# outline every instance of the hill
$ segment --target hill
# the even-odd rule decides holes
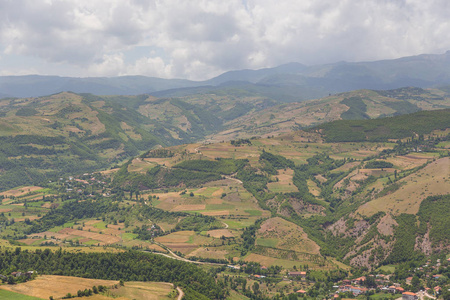
[[[285,290],[283,275],[294,270],[306,271],[308,281],[294,280],[294,285],[316,290],[309,281],[317,282],[332,275],[335,281],[345,279],[351,266],[353,275],[388,264],[398,267],[424,265],[428,259],[444,259],[450,250],[448,209],[450,184],[448,174],[450,143],[450,123],[443,127],[439,120],[450,115],[446,109],[425,112],[428,118],[436,121],[423,126],[420,136],[395,137],[393,129],[406,118],[417,119],[417,113],[380,119],[387,130],[385,140],[349,142],[328,142],[325,130],[296,131],[273,137],[231,140],[227,142],[186,144],[149,149],[115,169],[95,173],[79,174],[43,182],[41,186],[20,187],[0,193],[0,235],[5,246],[0,253],[0,270],[7,273],[13,259],[17,270],[36,268],[40,274],[70,275],[99,279],[178,282],[192,299],[212,298],[222,299],[228,289],[226,282],[232,283],[234,291],[251,296],[259,292],[247,291],[238,278],[245,277],[252,286],[256,282],[271,297]],[[360,126],[369,128],[374,120],[361,120]],[[160,254],[148,256],[141,251],[152,251]],[[268,277],[267,281],[255,275]],[[41,250],[45,246],[54,250]],[[197,273],[194,281],[191,272]]]
[[[337,120],[351,120],[374,119],[411,113],[423,110],[434,110],[450,107],[450,98],[444,89],[425,89],[409,87],[386,91],[368,90],[358,90],[334,95],[323,98],[301,102],[289,103],[274,105],[262,110],[250,111],[246,114],[226,122],[222,131],[209,136],[207,140],[216,141],[244,138],[249,138],[253,136],[266,136],[289,132]],[[336,124],[351,124],[351,122],[340,122]],[[342,128],[341,132],[348,132]],[[332,125],[325,125],[331,127]]]
[[[218,141],[279,134],[321,123],[341,119],[360,119],[402,114],[422,110],[432,110],[449,106],[450,99],[444,90],[426,90],[415,88],[404,88],[399,90],[383,91],[360,90],[311,101],[278,105],[276,100],[234,89],[221,90],[213,94],[199,94],[178,98],[156,98],[148,95],[132,96],[97,96],[86,94],[62,93],[40,98],[7,98],[0,101],[1,154],[0,159],[3,163],[0,178],[3,189],[23,184],[35,184],[52,177],[89,172],[114,165],[149,148],[174,145],[202,140]],[[335,129],[350,135],[350,130],[344,129],[346,122],[342,122]]]

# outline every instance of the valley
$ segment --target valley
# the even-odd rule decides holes
[[[95,280],[125,280],[125,287],[116,288],[113,282],[102,295],[106,297],[155,297],[150,299],[172,299],[181,293],[171,289],[156,292],[139,281],[166,281],[180,287],[186,299],[280,299],[280,295],[297,295],[296,290],[304,290],[309,298],[338,295],[328,283],[338,284],[362,276],[391,275],[391,282],[417,292],[403,280],[413,272],[411,266],[425,265],[428,259],[442,261],[442,268],[430,269],[427,275],[447,274],[447,258],[450,248],[448,211],[450,184],[449,100],[443,91],[411,89],[384,92],[363,90],[300,103],[275,104],[258,97],[240,98],[240,102],[233,102],[229,96],[204,96],[169,99],[147,96],[99,96],[64,93],[46,97],[3,100],[1,159],[0,226],[3,258],[16,260],[0,266],[0,274],[33,270],[42,275],[31,281],[19,278],[16,290],[8,291],[36,297],[50,297],[26,292],[25,285],[52,276],[78,276]],[[136,259],[185,271],[176,278],[170,277],[173,272],[153,273],[138,264]],[[94,261],[108,258],[110,268],[96,267]],[[79,261],[68,268],[58,257]],[[288,273],[304,271],[306,276],[293,279]],[[389,294],[374,289],[372,294],[389,298]],[[422,276],[419,281],[423,285],[433,286]],[[393,266],[395,271],[382,271],[385,266]],[[195,278],[183,275],[188,271],[199,276]],[[65,289],[60,292],[60,297],[73,292]],[[126,265],[133,265],[133,274],[127,272]],[[46,259],[55,260],[51,269]],[[358,283],[368,291],[372,286]],[[244,101],[248,110],[241,114]],[[206,286],[198,284],[207,277]],[[37,265],[34,256],[41,257]]]

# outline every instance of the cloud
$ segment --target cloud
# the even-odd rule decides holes
[[[327,63],[343,60],[352,61],[385,59],[424,53],[442,53],[450,48],[450,24],[447,13],[450,8],[450,2],[443,0],[305,0],[301,1],[249,0],[208,1],[204,0],[66,0],[62,1],[40,0],[6,0],[0,2],[0,66],[3,70],[12,64],[1,63],[19,57],[28,57],[30,62],[35,61],[36,65],[24,66],[22,71],[15,68],[14,72],[21,73],[25,70],[35,70],[43,74],[64,69],[66,75],[71,73],[83,76],[143,75],[197,79],[205,79],[233,69],[269,67],[293,61],[309,64]],[[148,52],[134,50],[148,48]]]

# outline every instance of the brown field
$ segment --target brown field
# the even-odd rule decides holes
[[[195,256],[198,257],[207,258],[222,259],[226,259],[226,255],[228,254],[228,251],[224,250],[217,250],[213,248],[205,248],[201,247],[191,252],[186,256],[189,257]]]
[[[177,231],[179,232],[175,232],[168,235],[155,238],[156,241],[162,243],[183,243],[188,242],[190,237],[196,234],[195,233],[194,231]]]
[[[217,190],[212,193],[212,196],[215,197],[220,197],[224,191],[224,190],[225,189],[221,188]]]
[[[392,157],[393,158],[388,158],[386,161],[390,162],[402,169],[409,169],[421,166],[422,165],[428,161],[428,160],[433,159],[433,156],[420,154],[408,154],[408,155]]]
[[[120,282],[118,281],[106,280],[90,279],[75,277],[50,275],[42,275],[31,281],[24,283],[13,285],[2,285],[0,288],[14,292],[40,298],[47,299],[51,296],[55,298],[63,298],[67,293],[76,294],[78,290],[90,289],[94,286],[102,285],[110,287]]]
[[[400,189],[390,194],[371,201],[361,206],[356,212],[368,216],[372,215],[378,211],[390,212],[395,215],[403,213],[416,214],[423,199],[429,196],[436,195],[445,194],[450,191],[450,157],[445,157],[429,164],[424,168],[413,174],[400,180],[399,183],[406,183]]]
[[[92,289],[93,286],[103,285],[112,288],[108,290],[107,295],[94,295],[89,297],[75,298],[73,299],[107,300],[112,298],[120,300],[139,299],[160,300],[171,299],[167,296],[173,289],[172,283],[156,282],[125,282],[125,286],[119,286],[118,281],[108,280],[87,279],[76,277],[46,275],[42,275],[35,280],[15,285],[9,285],[0,287],[3,289],[14,292],[44,299],[48,299],[52,295],[55,299],[64,297],[68,292],[75,296],[78,290]],[[119,288],[114,288],[117,284]]]
[[[172,250],[174,251],[178,251],[186,255],[198,248],[198,245],[188,244],[169,243],[165,243],[165,247],[166,246]]]
[[[120,238],[114,235],[102,234],[79,230],[69,228],[65,228],[60,231],[60,233],[66,233],[71,235],[83,237],[95,240],[101,241],[100,245],[101,244],[110,244],[115,243],[120,241]]]
[[[174,299],[167,296],[173,290],[173,286],[171,283],[157,282],[126,282],[124,286],[117,289],[111,289],[108,294],[115,298],[120,297],[119,299],[140,299],[157,300]],[[106,299],[111,299],[110,297]]]
[[[19,218],[15,218],[15,221],[18,222],[25,221],[25,219],[29,219],[31,221],[36,220],[41,218],[42,217],[34,216],[24,216],[26,217]]]
[[[223,210],[221,211],[209,211],[201,212],[201,214],[208,216],[223,216],[228,215],[230,214],[229,210]]]
[[[28,186],[24,187],[13,189],[3,192],[0,193],[0,197],[1,195],[6,196],[13,196],[17,197],[22,196],[28,193],[36,191],[42,189],[42,187],[34,186]]]
[[[26,239],[22,239],[18,241],[27,245],[30,245],[37,241],[41,240],[39,239],[33,239],[30,238]]]
[[[172,211],[192,211],[203,210],[207,207],[206,206],[205,204],[194,204],[192,205],[179,205],[173,208]]]
[[[230,231],[232,230],[226,229],[217,229],[215,230],[206,231],[208,232],[206,233],[215,238],[221,238],[223,236],[228,237],[232,237],[235,235]]]
[[[278,240],[275,248],[287,250],[291,250],[313,254],[319,254],[320,247],[313,241],[309,239],[307,235],[300,226],[285,220],[279,217],[271,218],[262,223],[260,229],[256,232],[257,239],[269,239]]]

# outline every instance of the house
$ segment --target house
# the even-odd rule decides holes
[[[23,273],[21,272],[13,272],[10,274],[14,277],[19,277],[23,275]]]
[[[308,293],[304,290],[300,289],[301,290],[297,290],[296,293],[300,294],[304,294]]]
[[[294,272],[290,272],[289,271],[288,276],[294,277],[298,277],[305,278],[306,276],[306,272],[304,271],[300,272],[296,271]]]
[[[407,278],[406,279],[406,284],[410,285],[413,277],[409,277]]]
[[[396,292],[401,293],[403,293],[405,290],[401,287],[396,287]]]
[[[351,293],[352,291],[353,295],[357,296],[361,294],[363,294],[367,292],[367,289],[366,288],[356,287],[351,286],[350,291]]]
[[[437,286],[433,288],[435,289],[434,290],[436,294],[439,294],[441,290],[441,287]]]
[[[359,287],[355,287],[350,285],[346,285],[344,286],[340,286],[338,291],[341,292],[351,292],[356,296],[363,293],[367,292],[367,289],[365,288]]]
[[[397,291],[395,286],[390,286],[388,289],[389,292],[395,294]]]
[[[402,295],[402,300],[417,300],[418,298],[418,297],[415,293],[409,292],[403,292]]]
[[[441,274],[435,274],[437,275],[433,275],[433,277],[435,280],[439,280],[442,276]]]

